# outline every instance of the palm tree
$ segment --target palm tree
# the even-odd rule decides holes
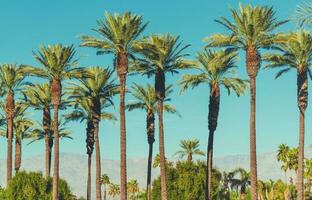
[[[100,55],[108,53],[114,54],[114,63],[117,70],[117,74],[119,78],[120,86],[120,134],[121,164],[120,162],[121,171],[120,169],[121,200],[127,200],[127,186],[126,147],[126,130],[125,107],[125,101],[126,79],[128,71],[128,58],[133,56],[133,43],[144,30],[148,23],[143,24],[142,20],[142,16],[135,15],[129,12],[127,12],[121,15],[115,13],[114,15],[107,13],[105,15],[105,20],[97,20],[98,28],[94,30],[102,37],[100,39],[90,36],[82,36],[82,41],[81,46],[92,47],[97,49],[97,54]]]
[[[191,140],[184,140],[180,141],[180,146],[181,150],[177,151],[176,154],[177,155],[181,158],[185,158],[183,157],[187,156],[187,161],[192,162],[193,158],[194,155],[198,155],[203,156],[205,155],[205,153],[199,149],[199,140],[195,139]]]
[[[21,87],[22,84],[26,74],[25,67],[11,64],[4,64],[0,66],[0,77],[2,89],[2,95],[6,95],[6,98],[4,108],[5,115],[7,122],[7,144],[8,142],[7,151],[7,183],[8,183],[12,176],[12,153],[13,131],[13,123],[15,116],[14,117],[16,107],[15,106],[15,102],[14,97],[15,93],[20,91]]]
[[[137,100],[126,105],[126,108],[130,111],[137,109],[144,110],[146,113],[146,119],[147,139],[149,147],[148,159],[147,176],[147,186],[146,190],[147,200],[151,200],[151,172],[153,156],[153,144],[155,141],[155,114],[157,111],[157,101],[156,97],[155,88],[148,84],[146,88],[143,87],[136,84],[132,87],[131,95]],[[167,103],[164,103],[164,111],[171,113],[178,113],[174,106]],[[166,89],[166,96],[168,96],[173,91],[169,85]],[[170,99],[166,97],[165,101],[166,102],[170,101]]]
[[[128,191],[127,191],[129,195],[129,199],[131,200],[135,200],[135,197],[136,195],[139,191],[139,186],[137,180],[130,180],[127,185],[128,185]]]
[[[155,88],[157,103],[157,110],[159,126],[159,143],[161,187],[161,200],[167,200],[166,176],[165,161],[165,153],[164,134],[163,117],[164,101],[166,97],[165,89],[166,83],[165,78],[165,74],[168,73],[174,74],[178,73],[180,69],[184,69],[189,68],[192,64],[182,59],[189,54],[184,54],[184,50],[190,46],[188,45],[182,46],[182,42],[179,41],[179,37],[173,36],[169,34],[165,35],[153,35],[136,42],[134,46],[135,51],[139,52],[142,56],[142,58],[136,60],[133,64],[133,68],[132,70],[142,74],[149,76],[147,77],[155,76]]]
[[[120,194],[120,186],[118,184],[110,183],[108,189],[108,195],[112,197],[113,199],[118,195]]]
[[[278,148],[277,159],[280,162],[282,162],[281,169],[285,172],[286,182],[287,184],[287,172],[289,168],[289,162],[286,161],[288,161],[288,157],[290,149],[290,147],[285,144],[280,144]]]
[[[103,174],[101,177],[101,184],[104,185],[104,193],[103,197],[104,195],[104,200],[108,199],[107,198],[107,187],[110,183],[110,180],[108,175],[107,174]]]
[[[54,113],[53,119],[54,129],[54,155],[53,178],[53,187],[52,200],[58,200],[58,191],[59,169],[59,149],[58,116],[59,108],[61,103],[62,85],[62,81],[68,79],[77,78],[81,77],[85,75],[83,68],[77,67],[76,68],[77,60],[73,60],[75,54],[75,50],[73,46],[64,46],[60,44],[55,44],[57,45],[41,46],[39,52],[33,52],[35,58],[43,68],[33,67],[28,66],[28,72],[36,76],[50,80],[51,102],[53,107]]]
[[[240,4],[238,10],[231,9],[232,18],[235,20],[231,22],[227,19],[223,17],[216,21],[225,27],[230,31],[230,35],[219,34],[215,34],[207,38],[206,41],[208,42],[207,47],[223,47],[225,46],[237,49],[241,49],[245,51],[246,55],[246,70],[250,80],[250,96],[251,94],[250,103],[250,168],[251,176],[251,200],[257,200],[257,169],[256,146],[256,111],[255,107],[256,101],[256,79],[260,63],[261,56],[260,55],[259,49],[272,47],[278,39],[278,34],[274,34],[271,32],[287,21],[277,21],[272,7],[263,6],[263,7],[256,6],[252,7],[249,3],[245,7]]]
[[[191,86],[193,88],[203,83],[209,85],[210,89],[209,108],[208,121],[209,127],[208,125],[209,132],[207,152],[207,166],[206,195],[206,199],[211,199],[211,185],[212,169],[213,153],[214,133],[217,127],[219,111],[220,99],[220,86],[224,86],[228,91],[229,95],[232,89],[235,93],[239,96],[245,92],[246,86],[246,81],[233,77],[234,70],[237,57],[237,52],[230,49],[225,50],[213,51],[208,50],[198,53],[197,57],[198,63],[196,68],[199,70],[200,74],[184,75],[180,84],[182,87],[182,92]]]
[[[294,68],[297,72],[297,104],[300,114],[299,148],[298,159],[297,184],[298,196],[298,200],[302,200],[304,197],[304,147],[305,125],[305,111],[307,107],[308,101],[308,73],[311,77],[310,65],[311,67],[312,51],[312,35],[305,31],[301,30],[294,33],[290,33],[285,36],[285,40],[281,41],[279,45],[279,49],[281,50],[281,53],[268,54],[264,55],[263,59],[270,63],[266,66],[269,68],[277,68],[282,67],[282,69],[277,73],[276,78],[277,78]]]
[[[296,7],[295,12],[294,18],[297,23],[299,26],[308,25],[310,26],[312,23],[312,6],[311,2],[304,2],[302,3]]]
[[[304,168],[305,166],[305,171],[304,176],[307,181],[307,189],[309,195],[311,193],[312,181],[312,159],[305,159]]]
[[[86,69],[86,73],[91,77],[87,77],[79,79],[80,84],[73,84],[73,86],[68,88],[70,94],[69,99],[73,99],[76,105],[74,106],[79,109],[75,111],[70,115],[66,117],[69,119],[78,119],[87,121],[87,142],[88,166],[88,174],[90,174],[91,157],[93,150],[93,145],[95,142],[96,158],[96,198],[100,200],[101,198],[101,165],[100,146],[98,137],[99,131],[99,124],[102,119],[116,119],[112,114],[104,112],[106,108],[113,105],[112,97],[116,94],[118,87],[114,82],[115,81],[112,77],[113,71],[106,68],[102,68],[97,66]],[[88,184],[87,192],[88,190],[90,193],[90,184]],[[88,183],[90,180],[90,176],[88,176]]]
[[[250,185],[250,173],[241,168],[238,168],[231,173],[233,173],[233,177],[230,182],[231,182],[231,188],[235,188],[237,191],[239,187],[240,189],[240,196],[241,200],[245,200],[246,198],[247,187]]]
[[[51,119],[51,115],[50,111],[51,107],[51,89],[49,84],[45,83],[43,84],[28,84],[23,91],[24,96],[25,98],[25,102],[35,109],[36,110],[42,110],[42,125],[44,132],[45,136],[45,174],[48,178],[50,176],[51,164],[51,156],[53,140],[52,142],[51,138],[52,140],[50,129]]]

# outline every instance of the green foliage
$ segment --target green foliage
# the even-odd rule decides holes
[[[0,190],[0,199],[5,200],[32,200],[36,199],[45,200],[50,200],[52,197],[52,178],[45,179],[41,173],[31,172],[27,173],[27,172],[22,171],[17,173],[15,177],[10,181],[7,188],[3,190]],[[73,196],[68,185],[65,180],[59,179],[59,200],[72,200]]]
[[[205,200],[205,188],[206,170],[206,166],[204,162],[199,162],[195,163],[191,162],[182,162],[178,161],[175,166],[167,166],[168,192],[168,200],[184,199],[193,200]],[[213,192],[213,199],[215,199],[217,194],[217,189],[219,185],[221,178],[221,174],[218,170],[213,170],[212,186]],[[160,192],[160,177],[159,179],[154,180],[153,184],[152,197],[153,200],[160,200],[161,197]]]

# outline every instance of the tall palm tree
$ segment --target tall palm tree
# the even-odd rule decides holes
[[[13,123],[15,116],[15,101],[14,97],[15,93],[20,91],[21,87],[22,84],[26,74],[25,67],[12,64],[4,64],[0,66],[0,77],[2,89],[2,95],[6,95],[6,98],[4,108],[5,115],[7,122],[7,144],[8,142],[7,151],[7,183],[8,183],[12,176],[12,153],[13,131]]]
[[[126,150],[126,130],[125,107],[125,101],[126,79],[128,71],[128,58],[133,56],[133,49],[132,47],[133,43],[144,30],[148,23],[143,24],[142,20],[142,16],[135,15],[129,12],[123,13],[125,14],[120,15],[116,13],[113,15],[105,12],[105,20],[97,20],[98,28],[94,30],[102,37],[100,39],[90,36],[82,36],[82,41],[81,46],[92,47],[97,49],[97,54],[99,55],[109,53],[114,55],[114,64],[117,70],[117,74],[119,78],[120,86],[120,147],[121,153],[120,157],[121,163],[120,162],[121,168],[120,172],[121,200],[127,200],[127,183]]]
[[[120,186],[118,184],[110,183],[108,189],[108,195],[112,197],[113,199],[118,195],[120,194]]]
[[[104,200],[107,200],[107,187],[110,183],[110,180],[108,175],[107,174],[103,174],[101,177],[101,184],[104,185],[104,193],[103,197],[104,195]]]
[[[294,33],[290,33],[285,36],[285,40],[280,42],[279,48],[281,51],[281,53],[267,54],[262,58],[270,63],[266,66],[269,68],[278,68],[282,67],[282,69],[277,73],[276,78],[291,70],[291,69],[295,69],[297,73],[297,104],[299,111],[300,120],[299,143],[298,163],[297,180],[298,200],[302,200],[304,197],[304,148],[305,124],[305,111],[307,107],[308,103],[308,73],[312,79],[311,71],[310,71],[312,55],[312,35],[306,31],[301,30]]]
[[[147,173],[147,186],[146,190],[147,200],[151,200],[151,174],[153,155],[153,144],[155,141],[155,114],[157,111],[157,101],[156,97],[155,88],[149,84],[145,87],[135,84],[132,88],[131,94],[136,100],[127,104],[126,108],[130,111],[137,109],[144,110],[146,113],[146,124],[147,136],[147,140],[149,147]],[[164,111],[170,113],[178,113],[174,106],[166,103],[164,105]],[[171,85],[166,88],[166,96],[173,92]],[[171,101],[170,99],[166,97],[165,102]]]
[[[41,46],[39,52],[33,52],[35,58],[41,66],[41,68],[37,67],[32,67],[28,66],[28,72],[36,76],[50,80],[51,101],[53,108],[54,114],[53,118],[54,130],[54,154],[53,177],[53,187],[52,200],[58,200],[58,191],[59,169],[59,147],[58,118],[59,108],[61,103],[62,85],[62,81],[69,79],[81,77],[85,75],[83,68],[77,67],[76,68],[77,60],[74,60],[75,52],[73,45],[69,46],[64,46],[60,44],[55,44],[57,45]]]
[[[231,182],[231,188],[236,188],[237,191],[239,187],[240,189],[240,196],[241,200],[246,200],[247,188],[250,184],[250,173],[245,170],[241,168],[238,168],[231,173],[233,173],[233,177],[230,182]]]
[[[131,200],[135,200],[136,198],[135,199],[136,194],[140,191],[139,188],[139,186],[137,180],[130,180],[127,185],[128,185],[128,186],[127,190],[128,188],[129,199]]]
[[[176,154],[177,155],[181,158],[187,157],[187,160],[190,162],[192,162],[193,158],[194,155],[198,155],[203,156],[205,155],[205,153],[199,149],[199,140],[197,139],[193,139],[195,140],[184,140],[180,141],[180,146],[181,150],[177,151]]]
[[[25,102],[35,109],[36,110],[41,110],[42,112],[42,126],[44,131],[45,137],[44,135],[45,141],[45,174],[48,178],[50,175],[51,165],[51,161],[52,147],[53,141],[51,135],[50,129],[51,119],[51,90],[50,86],[47,82],[43,84],[30,84],[26,85],[23,91],[24,96],[25,98]]]
[[[257,168],[256,145],[256,79],[260,63],[261,56],[260,55],[259,49],[272,47],[278,39],[278,34],[274,34],[271,32],[287,21],[277,21],[273,8],[265,6],[252,6],[248,4],[245,7],[240,4],[238,10],[231,9],[231,14],[234,21],[233,22],[223,17],[216,21],[228,29],[230,33],[229,35],[221,34],[215,34],[207,38],[206,41],[208,42],[207,47],[223,47],[225,46],[243,50],[246,54],[246,70],[250,80],[250,154],[250,161],[251,183],[251,200],[257,200]]]
[[[196,67],[200,73],[198,74],[184,75],[180,83],[183,91],[190,87],[194,88],[195,87],[203,83],[209,85],[210,91],[209,104],[208,125],[209,132],[207,152],[207,166],[206,195],[206,199],[211,199],[211,185],[213,153],[214,133],[217,127],[219,111],[220,99],[220,86],[224,86],[227,90],[229,95],[232,90],[239,96],[245,92],[246,86],[246,81],[234,77],[233,75],[236,71],[234,70],[237,57],[237,52],[230,49],[225,50],[213,51],[208,50],[198,53],[197,58],[198,62]]]
[[[166,73],[174,74],[178,73],[180,69],[185,69],[190,67],[191,63],[184,60],[183,57],[188,56],[184,52],[185,49],[189,47],[189,45],[184,45],[179,41],[179,37],[168,34],[164,35],[153,35],[136,42],[134,46],[134,50],[140,53],[142,57],[136,60],[133,64],[133,68],[132,70],[142,74],[149,76],[147,77],[155,76],[155,88],[157,103],[157,110],[159,126],[159,149],[160,159],[161,193],[161,200],[167,200],[166,176],[165,161],[164,127],[163,122],[163,117],[164,101],[166,97],[165,88],[166,84],[165,77]]]
[[[70,94],[69,99],[73,99],[76,103],[76,107],[80,107],[80,109],[73,113],[73,117],[77,119],[77,114],[81,114],[79,118],[83,120],[86,119],[88,123],[93,123],[91,124],[87,124],[87,135],[89,132],[93,136],[86,138],[91,140],[89,142],[87,139],[87,152],[89,156],[88,165],[92,164],[91,163],[91,157],[93,149],[93,139],[94,139],[96,154],[96,198],[99,200],[101,199],[101,158],[100,154],[99,133],[99,124],[102,119],[114,119],[114,116],[112,114],[104,112],[106,108],[113,105],[112,97],[115,95],[119,85],[114,84],[115,80],[111,77],[114,71],[107,68],[102,68],[97,66],[86,69],[86,73],[91,77],[87,77],[79,79],[80,84],[73,84],[73,86],[68,88]]]

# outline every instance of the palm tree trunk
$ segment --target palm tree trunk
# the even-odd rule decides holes
[[[206,200],[210,200],[211,199],[212,181],[212,177],[213,157],[213,149],[214,137],[214,133],[217,127],[218,118],[220,101],[220,90],[219,85],[212,85],[211,83],[210,88],[209,108],[208,121],[209,136],[208,138],[207,157],[207,161],[206,182],[206,187],[205,192]]]
[[[260,60],[260,57],[257,48],[254,46],[249,46],[246,50],[246,66],[248,75],[250,79],[250,170],[251,178],[250,176],[251,184],[251,200],[257,200],[257,165],[256,144],[256,77],[258,72]]]
[[[7,122],[7,144],[8,142],[7,149],[7,185],[12,176],[12,156],[13,130],[13,124],[15,108],[14,95],[14,93],[10,91],[7,95],[6,103],[5,107],[5,111]]]
[[[188,154],[187,160],[188,162],[192,162],[193,159],[192,154]]]
[[[297,87],[297,98],[298,106],[300,113],[300,120],[299,137],[298,158],[297,182],[297,189],[298,193],[297,198],[299,200],[303,200],[304,198],[304,148],[305,126],[305,111],[307,107],[308,101],[308,87],[307,72],[306,70],[302,71],[299,70],[305,68],[299,67],[298,66]]]
[[[15,138],[15,169],[16,173],[18,172],[21,166],[22,146],[21,140],[19,138]]]
[[[87,200],[91,200],[91,158],[92,160],[91,155],[88,155],[88,171],[87,186]]]
[[[58,115],[59,107],[61,100],[62,88],[60,80],[56,79],[52,80],[51,88],[53,109],[54,109],[53,124],[54,134],[53,132],[54,140],[53,144],[54,146],[54,161],[53,166],[54,164],[53,173],[53,185],[52,200],[57,200],[59,199],[58,192],[59,172],[59,133],[58,126],[59,128],[58,121]]]
[[[50,139],[50,130],[51,120],[50,109],[49,107],[45,107],[43,110],[43,117],[42,124],[45,136],[45,173],[46,177],[48,177],[50,176],[51,160],[51,156]]]
[[[151,200],[151,172],[152,168],[153,152],[153,144],[155,141],[155,117],[153,111],[148,111],[147,116],[147,133],[149,148],[148,160],[147,175],[147,189],[146,187],[147,195],[147,200]]]
[[[120,83],[120,151],[121,149],[120,156],[120,200],[127,200],[127,171],[126,150],[126,129],[125,108],[125,99],[126,81],[126,77],[128,70],[128,60],[127,53],[123,51],[118,54],[117,53],[116,61],[117,71]]]
[[[53,121],[54,135],[54,161],[53,178],[53,200],[58,200],[58,189],[59,171],[59,141],[58,124],[58,105],[54,105],[54,117]]]
[[[161,200],[167,200],[167,189],[166,168],[165,149],[164,138],[163,117],[163,102],[165,98],[165,76],[164,71],[160,70],[162,69],[157,69],[155,77],[155,89],[157,101],[158,122],[159,126],[159,147],[160,163],[160,167],[161,187]]]
[[[96,198],[97,200],[101,200],[101,163],[100,148],[98,135],[99,133],[99,123],[98,121],[94,123],[94,136],[95,142],[96,160]]]
[[[104,200],[107,200],[107,186],[105,184],[104,189]]]

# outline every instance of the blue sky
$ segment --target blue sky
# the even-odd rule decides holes
[[[228,7],[237,8],[239,1],[213,0],[201,0],[193,1],[185,0],[175,1],[159,0],[155,1],[125,0],[95,0],[91,1],[77,0],[34,0],[30,1],[2,0],[0,8],[0,63],[37,64],[32,57],[32,51],[37,51],[39,44],[53,44],[58,43],[79,45],[79,36],[86,34],[94,35],[90,28],[96,28],[96,19],[103,19],[103,12],[119,12],[130,11],[144,16],[144,20],[150,22],[143,35],[148,35],[152,33],[170,33],[180,35],[185,44],[192,44],[188,51],[192,55],[188,58],[194,58],[194,54],[204,47],[203,38],[217,32],[226,33],[224,29],[213,20],[221,16],[230,17]],[[261,69],[257,81],[257,147],[258,153],[274,151],[280,143],[285,143],[295,147],[298,140],[298,110],[296,106],[296,79],[294,70],[278,80],[274,80],[275,71]],[[177,107],[183,118],[173,115],[165,115],[165,135],[166,153],[169,158],[177,151],[179,142],[183,139],[196,138],[200,140],[202,150],[206,149],[208,133],[207,129],[208,101],[209,87],[204,85],[180,95],[179,88],[175,86],[175,92],[172,97],[172,103]],[[229,96],[223,89],[221,97],[220,116],[215,138],[215,156],[238,154],[249,154],[249,91],[245,96],[238,98],[234,95]],[[145,129],[145,112],[135,111],[126,114],[127,122],[127,149],[129,158],[143,157],[147,155],[147,143]],[[100,129],[100,138],[102,158],[107,159],[119,159],[119,121],[115,122],[102,122]],[[74,137],[73,141],[65,140],[61,141],[60,151],[85,154],[85,123],[72,123],[68,125]],[[99,65],[104,66],[112,66],[112,56],[95,56],[95,50],[77,47],[77,57],[81,66]],[[259,1],[240,1],[244,3],[248,3],[260,5],[273,5],[277,13],[278,19],[286,19],[292,14],[295,7],[299,2],[295,0],[281,0]],[[44,153],[44,146],[42,142],[29,145],[25,142],[23,156],[27,157]],[[306,117],[306,145],[311,144],[311,110],[308,106]],[[241,54],[238,64],[240,77],[246,78],[244,54]],[[145,77],[129,77],[128,86],[131,86],[133,82],[146,83],[154,83]],[[1,137],[0,142],[1,147],[0,157],[4,158],[6,154],[6,140]],[[167,76],[168,83],[176,84],[182,74],[173,77]],[[289,23],[278,30],[281,31],[294,30],[295,24]],[[31,115],[39,119],[41,116],[41,112],[35,112]],[[118,116],[118,99],[116,99],[116,116]],[[159,151],[157,141],[155,147],[155,152]],[[126,98],[129,102],[132,98],[129,94]]]

